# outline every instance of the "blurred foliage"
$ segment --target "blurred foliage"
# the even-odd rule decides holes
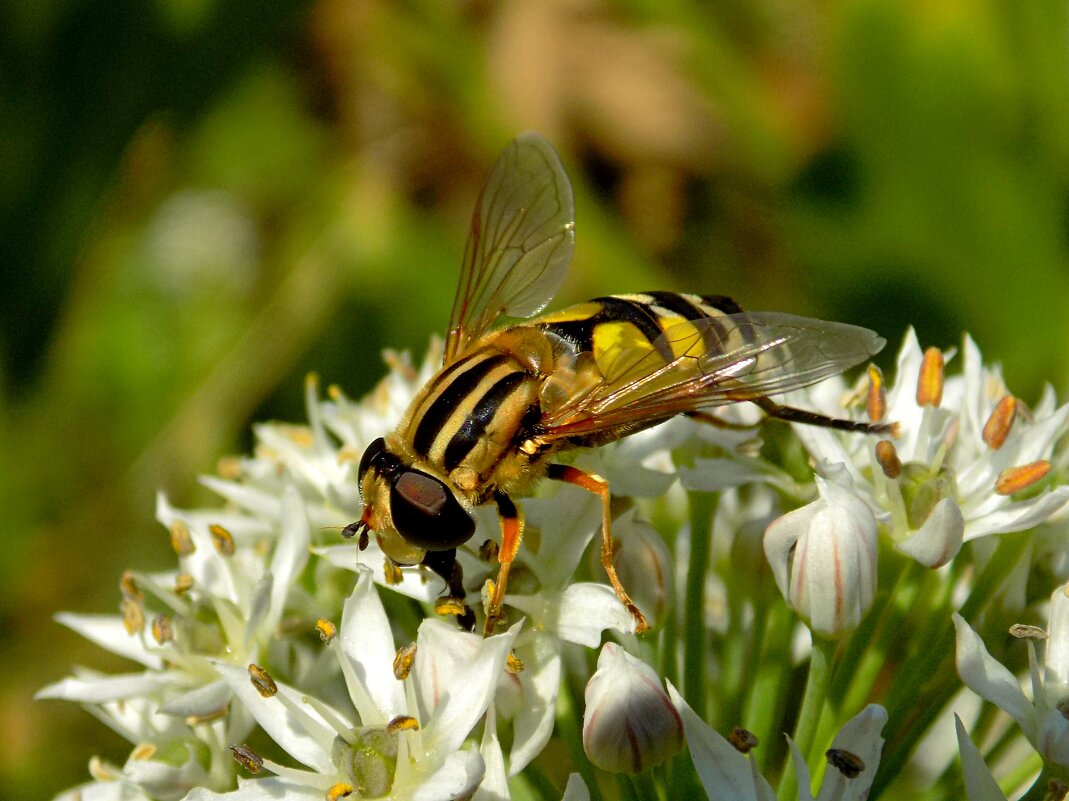
[[[210,501],[193,479],[224,453],[248,449],[253,419],[301,419],[302,376],[310,370],[358,395],[379,377],[382,347],[420,348],[445,325],[468,219],[483,176],[504,143],[521,129],[538,129],[558,145],[577,189],[577,256],[559,304],[603,293],[662,288],[731,294],[747,305],[870,325],[895,343],[912,323],[925,344],[953,345],[967,328],[1027,400],[1049,379],[1065,394],[1069,287],[1069,6],[1044,0],[760,2],[521,0],[503,3],[444,0],[308,0],[299,3],[201,0],[53,0],[0,6],[0,392],[0,496],[7,524],[0,542],[0,738],[0,779],[8,798],[39,798],[85,779],[86,748],[120,762],[128,751],[84,712],[31,698],[34,690],[80,663],[117,668],[49,619],[56,610],[113,611],[122,568],[169,566],[166,534],[153,520],[154,493],[161,488],[181,505]]]

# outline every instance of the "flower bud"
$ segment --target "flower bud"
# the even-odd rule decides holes
[[[866,504],[847,490],[818,476],[816,480],[821,498],[776,520],[765,531],[764,548],[779,588],[790,606],[809,623],[813,631],[827,637],[836,637],[855,628],[872,603],[876,587],[877,531],[875,518]]]
[[[655,672],[647,665],[612,643],[605,643],[599,657],[597,669],[586,686],[583,741],[586,754],[593,764],[607,771],[637,773],[648,767],[661,764],[680,750],[683,743],[682,721]]]
[[[663,620],[667,612],[667,607],[674,595],[673,582],[673,567],[669,551],[659,533],[649,524],[636,518],[634,510],[630,510],[613,523],[613,533],[618,546],[613,559],[619,578],[639,607],[651,621]]]

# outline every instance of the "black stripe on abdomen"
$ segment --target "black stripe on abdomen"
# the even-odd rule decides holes
[[[443,456],[443,466],[450,472],[459,465],[485,434],[499,409],[505,404],[511,394],[518,389],[529,376],[526,372],[516,371],[500,379],[484,393],[450,439]]]
[[[480,362],[457,372],[449,384],[423,411],[413,437],[413,447],[420,456],[427,457],[436,438],[460,403],[477,388],[480,382],[493,370],[508,361],[506,356],[501,354],[485,358]]]

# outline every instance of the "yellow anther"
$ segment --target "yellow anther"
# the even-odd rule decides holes
[[[507,657],[505,668],[508,673],[513,674],[518,674],[525,670],[525,663],[514,654],[514,652],[510,651]]]
[[[338,799],[349,796],[353,793],[354,789],[352,785],[343,782],[332,785],[326,792],[325,797],[327,801],[338,801]]]
[[[398,649],[393,662],[393,671],[395,678],[402,681],[409,676],[416,657],[417,647],[415,643],[411,643]]]
[[[282,430],[286,437],[292,442],[302,448],[311,448],[315,443],[314,435],[309,428],[302,426],[285,426]]]
[[[144,614],[140,603],[134,599],[126,596],[120,603],[120,613],[122,617],[124,627],[128,634],[132,636],[143,630],[144,624]]]
[[[919,407],[928,406],[937,407],[941,405],[944,382],[944,368],[945,364],[943,353],[937,348],[931,347],[925,351],[917,385],[916,400]]]
[[[436,600],[434,610],[437,615],[444,616],[452,615],[454,616],[463,614],[466,608],[463,600],[452,596],[445,596]]]
[[[137,761],[145,761],[150,759],[157,753],[157,748],[154,744],[148,743],[144,743],[136,745],[130,755],[130,759]]]
[[[161,645],[174,640],[174,632],[172,623],[169,617],[160,613],[153,620],[151,629],[153,637],[157,643]]]
[[[1015,420],[1018,406],[1016,398],[1010,394],[1002,398],[996,406],[984,426],[982,434],[983,441],[993,450],[997,450],[1002,447],[1008,435]]]
[[[216,550],[222,555],[228,557],[233,555],[235,551],[235,543],[232,534],[224,527],[218,524],[213,524],[208,527]]]
[[[336,461],[339,465],[349,463],[357,462],[359,458],[357,451],[353,447],[346,445],[339,449],[336,456]]]
[[[1046,460],[1039,460],[1029,464],[1006,469],[1000,473],[995,484],[995,490],[998,494],[1006,496],[1012,495],[1029,487],[1041,480],[1048,474],[1051,468],[1051,463]]]
[[[176,519],[171,523],[170,530],[170,535],[171,545],[176,554],[180,556],[185,556],[194,553],[196,549],[188,527],[183,521]]]
[[[315,624],[315,628],[324,643],[328,643],[332,641],[336,635],[337,631],[335,624],[327,619],[319,618]]]
[[[875,447],[875,453],[877,461],[885,475],[891,479],[896,479],[900,476],[902,469],[902,464],[898,456],[894,444],[889,440],[880,440]]]
[[[185,723],[191,727],[206,724],[224,718],[228,713],[228,707],[225,705],[218,709],[194,715],[189,715],[184,718]]]
[[[867,370],[869,382],[866,397],[866,409],[869,419],[873,422],[879,422],[883,420],[886,414],[886,391],[882,373],[879,368],[874,365],[870,365]]]
[[[386,584],[392,586],[399,585],[402,581],[402,572],[399,566],[388,558],[384,560],[384,571]]]
[[[265,698],[269,698],[275,695],[278,691],[277,685],[265,669],[257,665],[250,663],[248,667],[251,682],[258,692]]]
[[[181,595],[189,591],[194,585],[194,579],[190,574],[180,573],[175,576],[174,592],[179,595]]]
[[[341,388],[336,384],[330,384],[327,389],[327,396],[332,400],[336,402],[345,398],[344,394]]]
[[[406,715],[399,715],[390,721],[387,725],[387,731],[392,734],[402,731],[415,731],[420,729],[420,725],[416,718]]]
[[[239,479],[243,473],[241,460],[236,457],[230,456],[221,458],[217,461],[216,470],[217,474],[224,479],[233,480]]]
[[[132,571],[126,570],[122,575],[120,582],[120,590],[123,597],[135,600],[139,602],[143,600],[143,594],[136,582],[135,576]]]

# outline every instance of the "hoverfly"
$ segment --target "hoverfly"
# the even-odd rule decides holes
[[[343,531],[365,545],[370,531],[394,566],[425,564],[444,577],[462,607],[464,594],[455,553],[476,532],[472,508],[493,502],[499,511],[502,533],[498,554],[499,570],[488,607],[485,631],[491,634],[500,616],[510,568],[522,540],[523,522],[513,498],[544,477],[573,484],[598,495],[602,501],[601,560],[616,595],[635,619],[637,632],[646,630],[647,622],[622,585],[614,569],[608,483],[600,477],[553,461],[563,451],[602,445],[683,414],[702,414],[701,409],[742,401],[752,401],[773,417],[860,432],[887,433],[892,427],[837,419],[777,404],[767,396],[809,385],[864,361],[879,351],[885,340],[863,328],[778,313],[744,312],[731,298],[659,292],[604,297],[537,318],[561,284],[575,244],[572,188],[554,149],[542,137],[527,132],[510,143],[496,163],[477,201],[449,326],[442,368],[417,394],[396,430],[371,442],[360,460],[357,479],[364,504],[362,516]],[[494,329],[494,323],[505,316],[530,320]],[[470,627],[475,619],[468,609],[458,617]]]

